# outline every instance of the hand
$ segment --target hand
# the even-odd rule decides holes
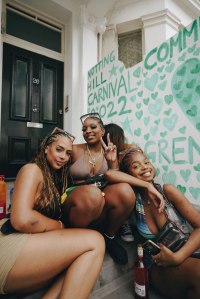
[[[177,257],[177,254],[173,252],[165,246],[162,244],[157,244],[160,246],[161,250],[157,255],[152,256],[152,258],[157,266],[163,267],[174,266],[180,264],[180,262]]]
[[[115,162],[117,159],[117,150],[116,145],[115,145],[110,141],[110,137],[108,132],[107,137],[107,146],[104,142],[102,138],[101,139],[101,143],[104,150],[104,155],[107,161],[111,162]]]
[[[152,184],[149,184],[148,188],[147,189],[148,194],[149,198],[153,203],[156,208],[158,208],[158,212],[161,213],[163,210],[165,205],[165,201],[164,201],[163,197]]]

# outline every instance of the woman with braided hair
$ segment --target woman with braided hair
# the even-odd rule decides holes
[[[45,299],[63,298],[73,299],[88,298],[94,284],[101,269],[105,251],[105,246],[103,238],[98,232],[87,229],[65,229],[61,219],[61,210],[60,197],[66,184],[68,167],[72,152],[72,145],[75,137],[60,129],[56,128],[51,133],[45,137],[33,162],[22,167],[17,176],[13,195],[10,219],[4,219],[0,221],[1,232],[0,235],[0,294],[8,293],[15,294],[30,293],[46,287],[46,292],[42,298]]]

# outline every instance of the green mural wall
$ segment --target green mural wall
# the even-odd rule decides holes
[[[143,148],[157,168],[157,181],[163,183],[170,183],[176,186],[187,196],[190,201],[200,207],[200,19],[199,17],[177,34],[153,49],[145,56],[143,61],[131,68],[126,69],[122,63],[116,59],[114,50],[88,72],[88,112],[99,112],[105,124],[112,122],[119,124],[124,130],[128,142],[138,144]]]

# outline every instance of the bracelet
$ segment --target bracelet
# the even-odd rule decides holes
[[[63,229],[64,228],[63,224],[61,220],[58,220],[58,221],[60,224],[60,229]]]

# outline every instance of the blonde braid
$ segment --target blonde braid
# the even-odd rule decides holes
[[[42,190],[40,195],[36,201],[35,206],[36,209],[50,208],[51,202],[56,194],[57,199],[60,201],[60,194],[63,193],[67,185],[68,168],[69,164],[70,163],[65,164],[60,171],[53,171],[49,166],[46,157],[45,151],[46,147],[55,141],[60,136],[67,136],[61,131],[57,132],[55,132],[50,134],[46,136],[42,142],[39,147],[38,153],[37,153],[35,158],[32,163],[36,163],[41,170],[43,175],[44,182]],[[60,189],[60,188],[58,188],[61,184],[61,190],[57,190]]]

